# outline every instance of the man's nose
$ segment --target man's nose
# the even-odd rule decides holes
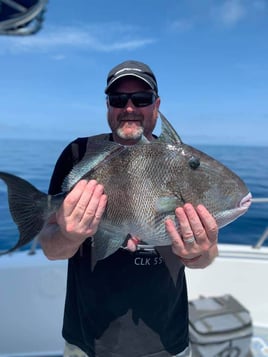
[[[125,107],[125,110],[130,113],[134,111],[136,107],[133,105],[135,104],[133,104],[131,99],[128,99],[128,101]]]

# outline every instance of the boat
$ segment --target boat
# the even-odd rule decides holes
[[[63,357],[64,342],[61,333],[66,286],[67,270],[67,260],[49,261],[44,255],[41,249],[32,249],[28,251],[21,251],[6,255],[0,257],[0,357]],[[186,277],[188,285],[188,292],[189,304],[198,299],[208,299],[212,297],[232,296],[249,312],[254,332],[250,338],[250,353],[251,357],[268,356],[268,286],[267,282],[268,262],[268,247],[262,245],[268,237],[268,226],[255,246],[230,244],[219,244],[219,255],[211,265],[205,269],[186,269]],[[12,0],[1,0],[0,4],[5,11],[1,12],[6,15],[0,18],[0,35],[26,36],[36,34],[42,27],[47,4],[47,0],[39,0],[25,1],[23,6],[20,1]],[[225,354],[221,357],[235,357],[239,355]],[[260,202],[267,202],[267,198],[258,200]]]
[[[33,251],[21,251],[6,255],[0,257],[0,281],[1,293],[0,314],[1,318],[0,333],[0,357],[63,357],[64,341],[61,334],[66,284],[67,266],[67,260],[48,261],[40,248]],[[268,262],[268,247],[262,244],[268,236],[268,227],[255,246],[226,244],[219,244],[219,255],[211,265],[205,269],[186,269],[186,276],[188,284],[189,302],[201,297],[220,296],[229,294],[239,301],[250,313],[253,326],[253,334],[251,341],[252,356],[268,356],[268,286],[267,282]]]

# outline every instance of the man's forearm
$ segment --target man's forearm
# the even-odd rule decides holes
[[[64,236],[57,224],[50,224],[45,226],[42,230],[39,235],[39,240],[42,248],[47,258],[51,260],[62,259],[67,259],[73,256],[77,251],[82,243],[83,242],[68,239]]]

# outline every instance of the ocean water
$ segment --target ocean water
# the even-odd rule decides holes
[[[67,143],[63,141],[28,140],[0,139],[0,171],[6,171],[20,176],[29,181],[39,189],[45,192],[47,191],[51,174],[56,160]],[[196,147],[217,159],[226,165],[240,176],[248,186],[254,197],[263,197],[268,198],[268,147],[225,146],[193,145]],[[223,243],[246,244],[254,245],[262,234],[268,225],[268,203],[253,203],[251,207],[247,213],[229,225],[221,229],[219,235],[219,241]],[[18,232],[13,222],[9,213],[6,190],[5,184],[0,180],[0,250],[4,250],[13,246],[18,239]],[[268,245],[268,241],[264,245]]]

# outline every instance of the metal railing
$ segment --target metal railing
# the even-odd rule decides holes
[[[253,248],[258,249],[260,249],[268,237],[268,227],[266,227],[266,228],[256,244],[253,247]]]
[[[263,233],[260,237],[255,245],[253,245],[253,248],[258,249],[260,249],[268,237],[268,228],[267,226]],[[268,198],[253,198],[252,201],[252,203],[268,203]]]

